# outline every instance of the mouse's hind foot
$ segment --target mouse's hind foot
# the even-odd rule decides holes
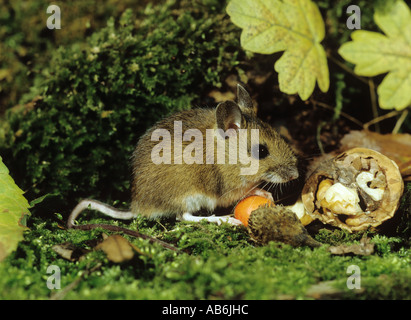
[[[188,212],[181,215],[181,217],[177,219],[181,221],[199,222],[205,220],[209,222],[216,223],[219,225],[222,223],[227,223],[231,225],[236,225],[234,226],[242,225],[241,221],[237,219],[230,216],[214,216],[216,215],[208,216],[195,216]]]

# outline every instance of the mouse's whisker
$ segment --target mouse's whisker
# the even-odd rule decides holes
[[[273,182],[269,182],[269,184],[268,191],[272,193],[275,189],[274,187],[274,183]]]
[[[271,187],[273,191],[274,193],[275,191],[275,198],[278,198],[279,194],[278,185],[280,184],[276,183],[272,183],[271,186]]]
[[[264,189],[268,186],[270,182],[268,181],[266,182],[265,183],[262,187],[262,189]]]
[[[234,192],[245,187],[241,186],[239,187],[233,188],[227,191],[220,196],[219,195],[219,199],[220,199],[228,194],[232,192]],[[258,183],[254,185],[253,186],[249,191],[249,192],[253,190],[258,187],[259,183]]]
[[[253,190],[257,189],[260,184],[260,182],[257,183],[249,190],[245,196],[246,196],[252,192]],[[243,199],[238,200],[240,201]]]

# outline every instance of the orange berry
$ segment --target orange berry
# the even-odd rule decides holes
[[[268,205],[266,204],[274,205],[274,203],[270,200],[264,197],[260,196],[249,196],[240,201],[236,206],[234,210],[234,214],[235,218],[239,220],[247,227],[248,225],[248,221],[251,213],[255,210],[261,206]]]

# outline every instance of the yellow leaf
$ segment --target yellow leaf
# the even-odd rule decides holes
[[[353,32],[351,36],[353,41],[348,42],[342,45],[339,50],[339,54],[346,60],[356,65],[353,71],[358,75],[370,77],[389,72],[377,89],[380,107],[384,109],[393,109],[402,110],[411,104],[411,13],[409,7],[402,1],[397,1],[383,10],[377,11],[374,15],[374,19],[377,24],[385,34],[374,32],[359,30]]]
[[[320,44],[324,37],[325,33],[324,23],[318,8],[311,0],[272,0],[268,1],[258,0],[232,0],[227,7],[227,12],[230,16],[233,23],[243,29],[241,36],[241,44],[247,50],[258,53],[267,54],[282,51],[286,51],[283,55],[275,64],[275,69],[279,74],[280,90],[288,94],[298,93],[302,100],[306,100],[312,94],[317,80],[320,90],[326,92],[329,87],[329,73],[325,51]]]

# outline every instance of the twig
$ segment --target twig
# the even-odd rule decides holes
[[[323,120],[317,127],[316,139],[317,143],[318,146],[322,155],[326,154],[325,153],[321,140],[321,131],[325,123]]]
[[[381,121],[395,116],[402,112],[400,111],[393,111],[386,114],[373,119],[370,121],[364,124],[363,127],[364,130],[368,130],[369,126],[370,126],[376,123]]]
[[[364,125],[364,124],[355,118],[346,113],[341,111],[340,114],[342,116],[356,124],[361,127],[365,126]],[[333,107],[325,103],[318,101],[313,100],[313,103],[328,110],[333,111],[334,109]]]
[[[86,269],[77,279],[62,289],[62,290],[55,293],[51,295],[50,300],[60,300],[64,298],[68,292],[74,289],[80,282],[84,277],[89,275],[93,272],[101,268],[102,264],[98,263],[97,265],[90,269]]]
[[[344,64],[339,61],[330,54],[328,54],[328,58],[337,65],[345,71],[353,76],[362,82],[367,85],[369,84],[367,80],[364,78],[355,74],[353,70],[352,70]]]
[[[67,221],[67,229],[73,228],[81,230],[90,230],[98,228],[102,228],[109,231],[122,232],[131,236],[140,238],[147,239],[152,243],[156,242],[168,249],[178,252],[180,250],[167,243],[155,238],[142,234],[137,231],[131,230],[126,228],[105,224],[94,224],[76,225],[74,222],[81,212],[86,209],[91,209],[103,212],[107,215],[113,217],[120,219],[128,220],[132,218],[133,214],[129,211],[118,210],[108,205],[96,200],[89,199],[85,199],[80,202],[76,206],[71,213]]]
[[[408,109],[404,109],[400,117],[397,121],[395,126],[392,132],[394,134],[398,133],[398,132],[406,118],[408,114]]]
[[[370,77],[368,80],[371,102],[373,117],[374,119],[379,117],[377,104],[377,100],[375,90],[375,86],[373,81]],[[380,127],[378,122],[376,122],[375,125],[376,132],[380,133]]]
[[[131,236],[144,239],[148,239],[150,243],[157,243],[166,248],[176,252],[180,252],[181,251],[177,248],[165,242],[153,237],[147,236],[149,235],[142,234],[137,231],[117,226],[110,225],[106,224],[87,224],[83,225],[72,225],[71,228],[82,230],[93,230],[91,229],[101,228],[109,231],[116,232],[122,232],[130,236]]]

